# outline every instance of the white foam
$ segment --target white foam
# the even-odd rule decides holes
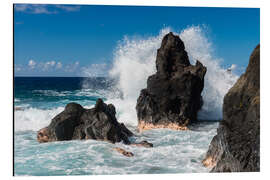
[[[163,37],[170,29],[163,29],[157,37],[150,37],[146,39],[130,39],[126,36],[124,39],[118,46],[114,54],[113,66],[109,73],[112,78],[118,79],[118,87],[123,93],[123,99],[116,99],[110,100],[116,107],[117,111],[121,113],[118,119],[120,122],[124,122],[133,125],[137,125],[137,119],[135,107],[140,93],[140,90],[146,87],[146,82],[149,75],[156,73],[155,62],[156,52],[160,45]]]
[[[35,108],[31,108],[25,109],[21,111],[15,111],[15,119],[14,117],[15,125],[15,131],[21,131],[30,130],[37,131],[42,128],[48,126],[52,118],[64,110],[64,107],[59,107],[55,109],[45,110]]]
[[[102,90],[102,89],[97,91],[90,89],[84,89],[80,90],[76,90],[74,93],[75,96],[90,97],[105,97],[107,92],[106,90]]]
[[[238,78],[237,74],[236,76],[233,72],[229,72],[221,67],[221,63],[223,60],[219,58],[213,57],[213,49],[212,45],[207,38],[205,33],[200,26],[193,26],[184,30],[180,33],[180,37],[184,42],[186,50],[188,53],[189,58],[192,64],[195,64],[196,60],[198,60],[203,63],[203,65],[207,67],[207,72],[205,78],[205,82],[204,89],[202,93],[204,104],[201,111],[199,112],[198,117],[199,119],[216,120],[222,118],[222,110],[223,98],[228,91],[236,81]],[[236,65],[232,65],[233,69],[231,70],[235,70]]]
[[[31,92],[35,93],[39,93],[45,96],[64,96],[71,95],[72,92],[70,91],[63,91],[59,92],[54,90],[34,90]]]
[[[114,103],[119,114],[118,120],[132,125],[137,125],[137,119],[135,107],[141,89],[146,88],[147,78],[156,72],[155,62],[157,50],[160,46],[162,39],[168,32],[173,31],[169,28],[165,28],[160,31],[159,35],[142,39],[138,39],[125,37],[122,42],[118,46],[114,54],[113,66],[109,73],[112,78],[118,79],[118,87],[123,93],[123,99],[111,99],[108,101]],[[221,67],[220,63],[221,59],[213,57],[213,49],[211,44],[204,33],[202,27],[198,26],[193,26],[183,30],[179,33],[173,33],[180,36],[184,43],[191,62],[193,65],[198,58],[207,68],[207,73],[205,77],[205,86],[202,94],[204,101],[204,105],[198,115],[198,119],[203,119],[214,120],[222,118],[222,108],[223,98],[226,93],[238,78],[233,72],[229,73]]]
[[[164,173],[179,173],[202,172],[208,172],[210,169],[204,167],[201,162],[205,156],[210,142],[215,134],[218,123],[203,124],[198,131],[175,131],[167,129],[158,129],[146,131],[142,133],[135,132],[137,142],[145,140],[154,144],[154,148],[139,148],[135,146],[129,146],[122,143],[111,144],[107,142],[91,140],[81,141],[61,141],[49,143],[42,143],[40,144],[35,141],[36,133],[28,132],[17,133],[15,137],[16,151],[15,155],[16,173],[22,175],[63,175],[108,174],[138,174],[153,173],[157,174]],[[119,147],[131,152],[135,155],[131,158],[128,158],[113,150],[114,147]]]

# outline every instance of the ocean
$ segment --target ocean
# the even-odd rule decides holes
[[[156,51],[159,47],[163,36],[171,30],[167,28],[161,30],[159,35],[142,39],[130,38],[125,38],[115,49],[112,66],[108,72],[108,76],[104,77],[14,77],[14,104],[15,108],[14,115],[14,173],[16,176],[70,175],[124,174],[144,174],[177,173],[207,172],[211,169],[203,167],[201,162],[206,154],[209,144],[216,132],[218,122],[222,117],[222,105],[224,96],[239,76],[227,71],[220,64],[220,59],[214,57],[212,53],[212,47],[202,29],[196,26],[192,26],[179,32],[175,32],[184,42],[191,64],[193,65],[198,58],[207,68],[204,89],[202,93],[204,104],[198,115],[199,122],[187,131],[177,131],[166,129],[157,129],[145,131],[139,134],[136,130],[137,120],[135,106],[141,89],[145,88],[148,76],[155,73],[155,61]],[[136,135],[132,137],[134,141],[146,140],[154,144],[154,148],[145,148],[125,145],[121,143],[112,144],[105,142],[90,140],[79,140],[44,143],[37,143],[36,136],[38,130],[49,125],[52,118],[62,111],[67,103],[76,102],[87,108],[92,108],[98,98],[102,98],[105,102],[114,104],[116,108],[118,121],[124,123]],[[134,157],[126,157],[112,150],[115,147],[120,147],[133,153]]]
[[[216,132],[217,123],[202,122],[191,131],[175,131],[167,129],[153,130],[137,133],[136,126],[128,124],[128,128],[134,131],[136,140],[146,140],[154,144],[154,148],[143,148],[127,146],[122,143],[113,144],[91,140],[78,141],[80,140],[47,143],[41,144],[36,141],[37,130],[48,125],[53,117],[63,110],[65,105],[70,102],[76,102],[86,107],[90,107],[94,105],[97,98],[102,98],[108,102],[105,92],[110,89],[108,85],[113,83],[108,81],[104,78],[56,77],[15,77],[15,106],[18,110],[15,111],[15,160],[14,164],[15,168],[15,175],[76,175],[99,174],[130,174],[153,173],[171,173],[194,172],[206,172],[209,170],[200,165],[213,136]],[[130,158],[124,156],[112,150],[113,147],[121,147],[134,153],[134,157]],[[82,84],[86,82],[93,86],[81,90]]]

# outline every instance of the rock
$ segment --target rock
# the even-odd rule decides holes
[[[54,117],[48,127],[46,127],[38,131],[37,140],[42,143],[42,142],[61,141],[65,140],[84,139],[91,139],[108,141],[114,143],[122,141],[126,144],[131,144],[128,138],[134,134],[127,129],[123,123],[122,124],[118,123],[115,114],[116,114],[115,107],[111,104],[108,105],[103,102],[102,99],[98,99],[94,108],[90,109],[85,109],[80,105],[75,103],[71,103],[67,104],[63,112]]]
[[[22,107],[14,107],[14,110],[17,111],[23,111],[25,109]]]
[[[258,45],[251,54],[248,66],[245,73],[241,76],[235,84],[224,97],[223,112],[223,120],[221,121],[217,130],[217,134],[212,140],[205,158],[203,161],[204,166],[212,167],[211,172],[253,172],[260,171],[260,45]]]
[[[153,147],[153,144],[146,141],[143,141],[139,143],[131,143],[131,145],[142,147],[150,148]]]
[[[138,99],[136,107],[138,120],[138,129],[141,130],[156,128],[168,128],[182,130],[186,130],[189,123],[197,121],[197,113],[200,109],[203,103],[201,93],[204,86],[204,77],[206,73],[206,68],[198,60],[195,65],[191,65],[183,42],[179,37],[170,32],[169,34],[165,35],[162,41],[161,46],[157,51],[156,64],[157,73],[147,78],[147,88],[142,90]]]
[[[129,152],[121,148],[117,147],[112,149],[115,150],[125,156],[129,157],[133,157],[135,155],[131,152]]]

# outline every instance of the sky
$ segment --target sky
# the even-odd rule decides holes
[[[62,76],[66,77],[81,76],[106,76],[113,60],[113,54],[119,41],[123,40],[124,36],[132,37],[136,36],[143,37],[155,36],[159,34],[160,30],[165,27],[169,27],[176,31],[180,31],[190,26],[202,25],[207,26],[209,39],[213,45],[215,56],[224,60],[223,64],[225,67],[233,64],[243,69],[247,66],[251,52],[260,41],[260,10],[257,8],[224,8],[180,7],[122,6],[66,5],[48,5],[26,4],[16,4],[14,7],[14,70],[15,76]]]

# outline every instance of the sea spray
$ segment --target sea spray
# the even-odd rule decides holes
[[[120,122],[124,122],[131,125],[137,125],[137,119],[135,106],[141,89],[146,88],[147,78],[156,72],[155,62],[157,50],[160,46],[162,39],[168,32],[173,31],[169,28],[165,28],[160,31],[159,36],[149,37],[145,39],[130,39],[125,37],[123,41],[119,44],[114,53],[113,66],[109,73],[111,77],[118,80],[117,87],[123,92],[123,99],[112,99],[108,101],[113,103],[118,111],[118,119]],[[222,68],[220,64],[221,60],[213,56],[213,50],[212,45],[207,38],[201,26],[192,26],[183,30],[179,33],[173,32],[176,34],[183,40],[190,59],[191,63],[195,65],[196,60],[200,60],[207,68],[207,72],[205,78],[205,86],[202,94],[204,102],[204,104],[201,110],[198,114],[198,119],[211,120],[217,120],[222,118],[222,106],[223,98],[226,93],[233,84],[237,80],[238,76]]]
[[[59,107],[57,108],[46,110],[34,108],[29,108],[22,110],[15,111],[14,113],[15,119],[14,117],[15,123],[15,131],[26,131],[28,130],[37,131],[42,128],[48,126],[52,118],[65,109],[63,107]]]
[[[200,26],[192,26],[192,27],[185,29],[179,34],[181,39],[184,41],[185,47],[192,65],[195,64],[198,59],[203,65],[207,67],[207,72],[205,78],[205,84],[204,89],[202,93],[204,103],[201,110],[198,114],[198,119],[209,120],[220,120],[222,117],[222,110],[223,98],[230,88],[231,88],[238,78],[239,77],[232,72],[222,68],[221,65],[222,59],[217,58],[213,56],[213,50],[212,45],[207,38],[206,34]]]
[[[122,91],[123,95],[123,99],[112,99],[111,101],[116,107],[119,113],[118,119],[120,122],[124,122],[130,125],[137,125],[137,117],[135,108],[138,97],[141,89],[145,88],[148,76],[156,72],[155,63],[156,52],[160,45],[163,37],[170,29],[163,29],[158,36],[154,37],[150,37],[146,39],[130,39],[126,37],[124,39],[118,46],[115,51],[114,55],[113,66],[109,73],[111,77],[118,80],[117,87]]]

